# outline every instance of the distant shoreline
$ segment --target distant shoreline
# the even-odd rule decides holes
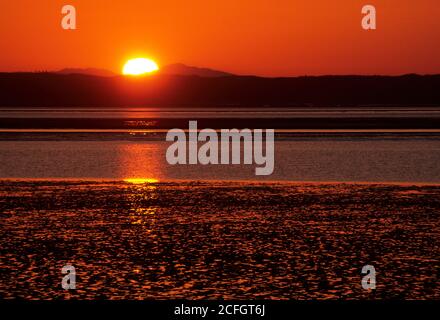
[[[440,117],[426,118],[388,118],[384,117],[380,118],[333,118],[329,119],[321,118],[272,118],[268,119],[262,118],[204,118],[198,119],[192,117],[190,118],[169,119],[155,118],[142,118],[138,119],[128,118],[113,118],[109,119],[83,118],[0,118],[0,129],[123,129],[127,130],[132,129],[158,129],[187,128],[189,120],[197,120],[200,128],[210,128],[214,129],[227,128],[249,128],[253,129],[260,128],[285,129],[402,129],[440,129]]]
[[[353,106],[440,106],[440,75],[421,75],[411,74],[399,76],[309,76],[285,78],[267,78],[251,76],[234,76],[212,77],[165,75],[158,75],[136,78],[119,76],[111,77],[103,77],[80,74],[32,73],[0,73],[0,107],[43,107],[47,108],[100,107],[179,106],[183,108],[191,106],[202,106],[206,108],[222,106],[240,107],[251,106],[255,108],[276,107]]]

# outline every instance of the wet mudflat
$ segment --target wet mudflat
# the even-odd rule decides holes
[[[220,299],[302,299],[357,298],[372,299],[395,298],[417,299],[440,298],[440,186],[381,184],[216,182],[123,182],[2,180],[0,186],[0,297],[38,299],[75,298],[96,299]],[[377,290],[369,293],[361,288],[361,268],[367,264],[374,265],[377,272]],[[67,292],[61,288],[61,268],[69,263],[76,267],[78,289]]]

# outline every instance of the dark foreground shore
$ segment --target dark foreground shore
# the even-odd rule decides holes
[[[332,298],[355,299],[440,299],[440,186],[419,186],[368,184],[247,183],[235,182],[178,182],[135,184],[127,182],[9,181],[0,181],[0,298],[50,299],[54,298],[167,299],[187,298],[238,299],[325,299]],[[68,292],[61,289],[62,267],[68,262],[77,268],[77,290]],[[374,265],[377,272],[377,289],[371,293],[361,288],[361,268],[367,264]]]

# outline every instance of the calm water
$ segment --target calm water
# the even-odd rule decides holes
[[[440,134],[405,134],[319,133],[283,133],[278,135],[275,144],[275,168],[272,176],[262,177],[255,176],[255,165],[183,165],[171,166],[166,162],[165,153],[170,143],[166,142],[163,134],[122,132],[116,133],[86,133],[11,133],[1,133],[0,148],[0,178],[41,178],[115,179],[142,178],[163,181],[176,180],[242,180],[329,181],[402,182],[419,182],[440,183]]]

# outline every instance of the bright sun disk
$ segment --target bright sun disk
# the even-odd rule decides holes
[[[123,74],[126,75],[132,75],[134,76],[147,74],[159,70],[158,66],[153,60],[144,58],[137,58],[135,59],[131,59],[126,62],[123,68]]]

